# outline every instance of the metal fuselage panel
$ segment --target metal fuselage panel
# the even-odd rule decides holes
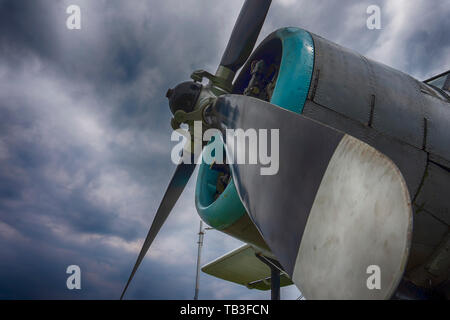
[[[443,98],[435,96],[428,86],[408,75],[343,48],[313,34],[315,49],[315,61],[313,78],[307,101],[303,111],[304,115],[349,134],[371,145],[392,159],[397,165],[405,179],[414,204],[414,228],[409,262],[405,274],[406,278],[423,287],[437,285],[448,278],[447,266],[441,266],[440,275],[428,273],[426,267],[449,233],[450,217],[450,173],[449,169],[450,149],[450,103]]]

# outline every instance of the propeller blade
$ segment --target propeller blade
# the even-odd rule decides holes
[[[182,162],[178,165],[166,191],[155,216],[149,231],[143,244],[141,250],[125,287],[120,297],[121,301],[125,293],[138,268],[149,248],[159,231],[187,184],[195,168],[195,162],[190,161],[193,164],[186,164]]]
[[[229,69],[235,72],[243,65],[251,53],[256,42],[265,19],[268,11],[271,4],[271,0],[246,0],[242,8],[222,58],[220,65]]]
[[[293,281],[308,299],[386,299],[393,294],[402,276],[408,256],[412,226],[412,214],[410,197],[404,180],[398,168],[389,158],[362,141],[305,117],[252,97],[236,95],[226,95],[218,98],[207,114],[207,121],[218,129],[257,129],[279,129],[278,172],[274,175],[261,175],[261,169],[269,165],[232,163],[231,167],[234,181],[239,195],[250,217],[277,258]],[[225,135],[227,152],[231,150],[231,139]],[[273,162],[276,142],[271,141],[271,154]],[[250,148],[235,146],[234,150],[246,150],[246,160]]]

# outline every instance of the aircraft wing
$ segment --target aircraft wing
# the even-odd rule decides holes
[[[255,255],[260,253],[250,245],[246,244],[230,252],[203,266],[201,270],[206,273],[215,277],[232,282],[243,285],[251,289],[266,290],[270,290],[270,280],[271,272],[269,267]],[[293,284],[287,274],[283,272],[280,276],[280,286],[287,286]]]

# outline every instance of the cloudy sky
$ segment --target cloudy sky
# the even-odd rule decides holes
[[[170,115],[165,96],[166,89],[188,79],[191,71],[202,68],[215,72],[243,0],[69,0],[0,0],[0,298],[45,299],[115,299],[119,297],[175,166],[170,161],[171,142]],[[450,68],[450,1],[406,0],[375,1],[309,0],[274,0],[259,41],[275,29],[286,26],[301,27],[421,79],[425,79]],[[190,183],[156,240],[125,296],[136,299],[192,299],[194,291],[197,231],[199,219],[194,207],[194,178]],[[266,299],[270,293],[250,290],[201,274],[200,299]],[[216,231],[207,231],[202,260],[207,262],[241,245],[238,241]],[[66,288],[66,268],[74,263],[82,269],[82,289],[70,291]],[[373,3],[381,7],[381,30],[367,30],[367,7]],[[81,7],[81,30],[68,30],[66,8],[73,3]],[[282,298],[293,299],[299,295],[294,286],[282,290]]]

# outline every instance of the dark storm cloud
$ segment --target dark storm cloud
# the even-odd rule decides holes
[[[182,0],[151,1],[89,0],[57,1],[14,1],[0,0],[0,180],[0,298],[118,298],[174,168],[170,160],[170,115],[164,95],[167,88],[187,79],[193,70],[202,68],[214,72],[243,1]],[[418,77],[429,76],[449,68],[449,7],[429,1],[303,1],[282,0],[274,1],[259,40],[275,29],[284,26],[299,26]],[[128,291],[129,298],[191,298],[194,285],[197,222],[193,198],[195,182],[192,178]],[[202,274],[200,298],[267,298],[267,292],[256,292]],[[206,233],[203,260],[209,261],[239,246],[239,242],[215,231]],[[82,291],[76,292],[65,289],[65,268],[72,263],[82,268]],[[80,4],[82,15],[82,30],[70,31],[65,26],[68,4]],[[372,4],[380,5],[382,12],[382,31],[366,29],[366,7]],[[289,297],[295,297],[297,291],[288,288]]]
[[[56,35],[54,20],[48,18],[48,9],[44,2],[40,1],[12,1],[2,0],[0,3],[0,27],[2,31],[0,35],[1,51],[3,58],[8,58],[18,63],[28,51],[31,50],[36,52],[43,57],[50,58],[55,58],[57,55],[57,44],[54,40]]]

